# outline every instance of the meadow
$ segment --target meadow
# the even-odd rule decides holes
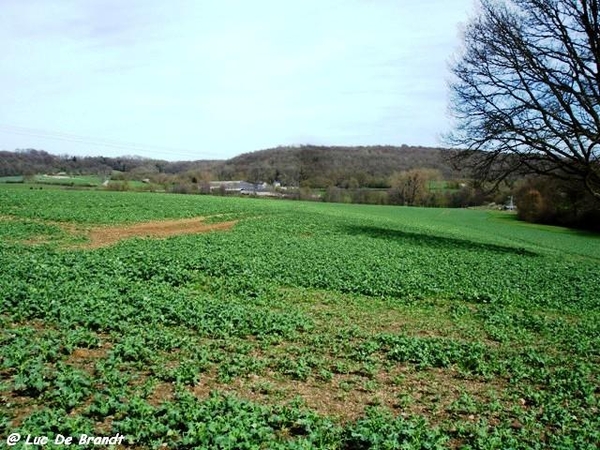
[[[0,443],[12,433],[35,436],[124,435],[126,448],[311,449],[479,449],[594,448],[600,441],[599,387],[600,359],[600,236],[518,222],[512,214],[496,211],[333,204],[151,193],[27,189],[17,185],[0,185]],[[93,237],[104,231],[115,238],[93,246]]]

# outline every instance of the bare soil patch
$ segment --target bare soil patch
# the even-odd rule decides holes
[[[398,415],[405,416],[419,415],[424,416],[433,424],[439,424],[451,416],[459,417],[465,421],[474,421],[479,419],[481,415],[454,408],[453,404],[466,394],[476,401],[485,403],[504,396],[505,384],[501,379],[490,382],[479,380],[463,380],[450,370],[439,369],[417,372],[405,366],[398,366],[388,371],[383,369],[371,379],[353,374],[337,374],[329,381],[318,380],[312,377],[304,381],[290,379],[270,371],[262,374],[252,374],[236,378],[227,383],[218,381],[215,369],[202,374],[199,383],[189,389],[200,399],[208,398],[211,392],[216,391],[235,395],[245,399],[263,404],[285,404],[295,399],[301,399],[306,407],[320,414],[335,418],[343,423],[356,420],[364,415],[366,406],[382,406]],[[159,386],[152,399],[155,404],[172,398],[172,391],[170,386]],[[484,417],[492,423],[498,421],[493,411]]]
[[[196,218],[147,222],[123,226],[116,226],[96,227],[91,229],[86,232],[89,242],[79,247],[95,249],[112,245],[124,239],[136,237],[159,238],[165,238],[178,235],[204,233],[212,231],[223,231],[231,229],[238,221],[230,221],[214,223],[205,223],[206,218],[202,217]]]
[[[66,246],[70,248],[93,249],[110,246],[124,239],[137,237],[154,238],[166,238],[177,235],[207,233],[213,231],[225,231],[230,229],[238,222],[236,220],[213,223],[205,223],[207,217],[196,217],[185,219],[149,221],[130,225],[98,226],[90,227],[61,222],[30,219],[26,220],[51,225],[56,225],[70,235],[80,238],[86,238],[89,242]],[[31,245],[51,243],[56,237],[41,235],[20,242]],[[0,221],[23,221],[25,220],[11,216],[0,215]]]
[[[106,358],[108,352],[112,347],[112,343],[108,342],[104,342],[100,347],[94,348],[78,348],[74,349],[67,359],[65,363],[76,368],[84,370],[93,376],[94,372],[95,363],[99,360]]]

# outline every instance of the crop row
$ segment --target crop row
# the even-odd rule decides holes
[[[0,196],[0,314],[0,438],[14,431],[35,434],[127,434],[128,446],[180,448],[458,448],[586,448],[598,441],[600,345],[597,240],[586,236],[534,229],[498,220],[484,212],[381,208],[122,193],[30,192],[6,188]],[[94,251],[68,248],[71,237],[58,224],[128,223],[191,216],[213,216],[215,220],[241,219],[231,231],[157,240],[137,238]],[[343,401],[350,413],[340,419],[332,404]]]

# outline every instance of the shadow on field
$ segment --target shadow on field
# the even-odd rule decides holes
[[[492,217],[494,221],[508,223],[526,228],[540,230],[553,233],[580,236],[591,238],[600,239],[600,230],[596,231],[592,229],[587,230],[580,228],[571,228],[567,226],[558,224],[542,224],[529,222],[519,219],[516,214],[510,213],[499,212],[497,213],[493,213]]]
[[[370,237],[394,241],[402,241],[414,245],[418,245],[436,248],[463,250],[480,250],[504,254],[513,254],[533,257],[538,255],[538,254],[524,248],[507,246],[495,244],[478,242],[467,239],[462,239],[450,237],[392,229],[369,226],[346,226],[343,230],[351,235],[364,235]]]

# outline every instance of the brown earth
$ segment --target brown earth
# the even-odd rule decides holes
[[[215,223],[205,223],[203,216],[198,218],[145,222],[132,225],[97,227],[88,230],[86,234],[91,242],[81,245],[82,248],[97,248],[109,246],[116,243],[121,240],[134,237],[161,238],[165,238],[177,235],[203,233],[214,231],[222,231],[231,229],[238,221],[230,221]]]
[[[237,377],[227,383],[219,381],[215,369],[200,374],[200,382],[189,389],[200,399],[205,399],[214,391],[234,395],[247,400],[267,405],[278,404],[282,405],[298,399],[309,409],[322,415],[335,418],[343,423],[356,420],[364,415],[366,406],[382,406],[395,414],[403,416],[419,415],[426,417],[435,426],[452,417],[472,422],[482,417],[480,412],[476,415],[452,406],[465,394],[475,401],[488,403],[501,398],[506,408],[518,406],[511,403],[504,396],[506,386],[504,380],[487,381],[462,379],[450,369],[434,369],[418,372],[407,366],[400,366],[381,370],[371,378],[352,374],[334,374],[331,380],[325,381],[311,377],[305,381],[291,379],[268,370],[264,373]],[[173,401],[173,384],[161,383],[156,388],[150,399],[155,406],[165,401]],[[491,423],[497,423],[497,412],[491,411],[484,418]]]
[[[67,233],[73,236],[87,238],[89,242],[66,246],[70,248],[95,249],[112,245],[122,240],[135,237],[156,238],[165,238],[176,235],[206,233],[212,231],[225,231],[230,229],[238,222],[236,220],[212,223],[205,223],[206,217],[197,217],[184,219],[151,221],[128,225],[98,226],[91,227],[61,222],[30,219],[26,219],[29,221],[58,226]],[[21,243],[33,245],[50,243],[56,239],[51,236],[41,235],[20,241]],[[0,215],[0,221],[15,221],[24,220],[12,216]],[[210,216],[213,218],[218,216]]]

